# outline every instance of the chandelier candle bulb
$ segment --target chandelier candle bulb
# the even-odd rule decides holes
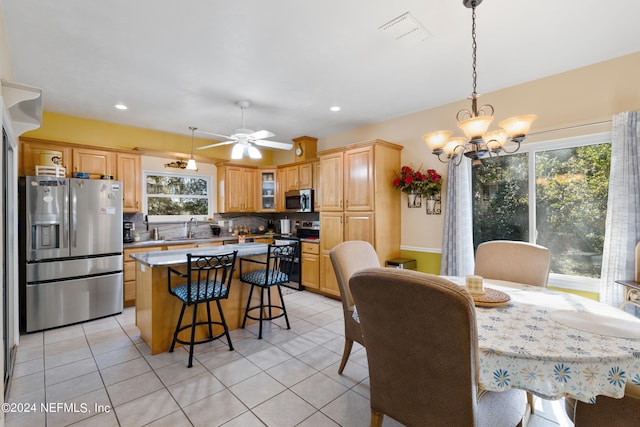
[[[466,286],[469,291],[472,295],[481,295],[486,294],[483,285],[483,277],[475,275],[471,275],[466,277]]]

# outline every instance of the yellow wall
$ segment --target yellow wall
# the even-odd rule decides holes
[[[24,137],[89,145],[122,149],[144,148],[171,152],[190,154],[191,150],[191,135],[180,135],[129,126],[59,114],[45,111],[43,115],[43,122],[40,128],[24,134]],[[230,153],[232,144],[200,151],[197,147],[211,144],[215,141],[198,138],[194,138],[195,156],[200,157],[224,159],[230,159]],[[245,159],[237,163],[263,165],[273,165],[273,158],[271,150],[261,150],[263,157],[260,161]]]
[[[637,83],[637,77],[640,70],[640,52],[490,93],[482,94],[481,103],[490,103],[496,108],[495,122],[518,114],[533,113],[539,115],[531,132],[537,132],[575,125],[610,120],[612,115],[624,111],[640,110],[640,87]],[[402,164],[411,164],[425,168],[434,168],[446,178],[447,167],[438,161],[422,140],[422,135],[429,132],[444,129],[456,130],[456,112],[462,108],[469,108],[469,101],[465,99],[455,103],[319,139],[317,149],[322,150],[364,140],[379,138],[403,145]],[[443,225],[443,215],[426,215],[425,209],[409,209],[403,195],[401,243],[403,247],[422,248],[427,251],[441,248]],[[609,130],[610,126],[584,128],[570,132],[552,132],[529,138],[526,142],[533,142]],[[517,74],[517,66],[513,72]]]

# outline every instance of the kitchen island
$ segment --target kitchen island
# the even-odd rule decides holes
[[[239,281],[240,263],[239,257],[247,258],[252,257],[264,259],[269,245],[261,243],[245,243],[208,247],[132,254],[131,258],[136,261],[136,324],[140,331],[141,337],[149,347],[152,355],[167,351],[170,347],[182,304],[180,300],[168,292],[168,266],[186,273],[187,253],[195,255],[212,255],[228,253],[237,250],[238,256],[228,299],[220,301],[229,330],[240,328],[250,289],[249,285]],[[190,323],[191,315],[189,306],[183,320],[183,324]],[[206,333],[204,327],[197,332],[197,337],[204,337]],[[199,310],[198,314],[203,316],[202,321],[206,316],[206,310]],[[213,302],[212,317],[218,312]],[[173,275],[172,280],[173,287],[179,283]],[[277,289],[274,289],[274,298],[278,298]],[[255,262],[248,265],[256,266]]]

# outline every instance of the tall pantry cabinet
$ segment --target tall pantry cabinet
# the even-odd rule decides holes
[[[350,240],[363,240],[373,244],[382,266],[387,259],[396,258],[400,255],[400,223],[401,209],[400,192],[393,187],[393,181],[400,169],[400,153],[402,146],[381,140],[372,140],[319,152],[321,174],[320,183],[322,190],[320,220],[320,290],[329,295],[340,297],[339,290],[329,255],[330,250],[339,243]]]

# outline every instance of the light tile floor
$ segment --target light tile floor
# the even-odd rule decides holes
[[[356,343],[343,375],[337,373],[344,343],[341,303],[309,292],[290,291],[285,297],[292,330],[283,329],[284,319],[279,319],[263,333],[263,340],[257,340],[257,324],[231,332],[235,350],[231,352],[222,340],[195,347],[194,367],[186,368],[188,353],[183,349],[151,356],[135,325],[135,310],[129,307],[120,315],[53,330],[21,336],[8,402],[26,406],[35,412],[6,413],[7,427],[22,426],[200,426],[250,427],[255,426],[367,426],[369,422],[369,399],[368,372],[365,350]],[[571,426],[560,401],[552,402],[537,399],[536,414],[529,421],[530,427]],[[397,422],[385,416],[384,426],[399,426]],[[47,411],[41,410],[41,403],[45,403]]]

